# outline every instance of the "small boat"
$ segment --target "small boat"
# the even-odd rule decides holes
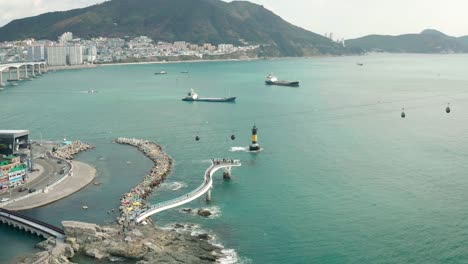
[[[13,86],[17,86],[20,85],[16,82],[12,82],[11,85]]]
[[[180,73],[184,74],[188,74],[190,72],[186,71],[181,71]]]
[[[90,89],[92,90],[88,90],[88,93],[95,94],[93,93],[97,93],[97,91],[95,90]]]
[[[188,101],[193,102],[193,101],[212,102],[235,102],[236,98],[237,97],[218,98],[202,98],[198,97],[198,95],[192,88],[186,97],[181,100],[184,101]]]
[[[84,205],[83,204],[82,209],[88,209],[88,206]]]
[[[164,75],[168,73],[165,71],[162,71],[154,73],[156,75]]]
[[[363,66],[364,64],[360,62],[356,63],[357,66]]]
[[[271,74],[269,75],[268,75],[266,80],[265,81],[266,85],[272,85],[287,86],[298,87],[299,85],[299,81],[289,81],[277,80],[279,79],[275,76]]]

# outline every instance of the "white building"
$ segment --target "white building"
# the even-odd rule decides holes
[[[84,60],[88,62],[93,63],[97,58],[97,50],[96,46],[90,46],[86,48],[84,53],[85,55]]]
[[[28,60],[31,61],[44,61],[45,59],[45,51],[44,46],[40,45],[42,46],[29,46],[28,49]]]
[[[68,51],[68,61],[67,61],[69,65],[79,65],[83,64],[83,47],[80,45],[74,45],[76,46],[71,46],[67,47]]]
[[[233,51],[234,49],[234,45],[232,44],[219,44],[218,47],[218,51],[224,53],[228,53]]]
[[[73,40],[73,34],[70,32],[66,32],[62,34],[58,39],[58,41],[61,43],[59,44],[64,44],[68,42]]]
[[[62,46],[51,46],[46,48],[47,54],[47,61],[49,66],[65,66],[67,62],[67,51],[66,47]]]

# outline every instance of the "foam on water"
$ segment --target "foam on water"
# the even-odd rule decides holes
[[[216,234],[209,230],[202,229],[201,225],[188,223],[184,224],[179,224],[183,227],[176,227],[176,223],[171,223],[161,228],[164,230],[170,230],[175,231],[182,234],[189,234],[192,236],[197,236],[201,234],[208,234],[209,236],[208,242],[213,245],[221,248],[221,252],[223,253],[223,257],[217,260],[217,263],[224,264],[249,264],[252,262],[248,259],[240,259],[238,253],[233,249],[227,249],[222,245],[218,239]]]
[[[247,152],[254,153],[263,151],[263,148],[261,148],[257,151],[251,151],[249,150],[249,146],[244,147],[238,146],[234,146],[236,147],[231,147],[229,151],[232,152]]]
[[[233,152],[247,152],[249,151],[249,147],[248,146],[246,147],[242,147],[236,146],[238,147],[231,147],[230,151]]]
[[[167,182],[163,183],[160,186],[163,188],[172,189],[170,190],[176,191],[187,187],[187,184],[183,182],[174,182],[166,183]]]

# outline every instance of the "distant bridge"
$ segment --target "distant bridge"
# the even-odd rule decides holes
[[[48,71],[48,67],[46,62],[26,62],[22,63],[0,64],[0,86],[4,86],[5,84],[3,80],[3,74],[6,70],[8,73],[8,77],[7,81],[18,81],[24,79],[29,79],[29,74],[34,77],[34,76],[39,75]]]
[[[226,176],[230,176],[232,166],[233,167],[237,167],[241,166],[240,160],[214,160],[211,165],[206,171],[204,175],[204,180],[203,184],[191,192],[180,197],[164,202],[152,206],[142,213],[136,217],[136,221],[138,224],[150,216],[163,211],[188,203],[200,197],[206,193],[207,195],[207,200],[211,200],[211,190],[213,186],[213,174],[220,169],[224,169]]]
[[[59,239],[64,239],[65,235],[64,231],[57,227],[41,221],[21,214],[20,213],[0,208],[0,222],[10,225],[16,228],[21,229],[36,235],[41,236],[45,238],[53,237]]]

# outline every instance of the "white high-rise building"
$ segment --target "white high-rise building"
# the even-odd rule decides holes
[[[84,60],[88,62],[93,63],[97,58],[97,50],[96,46],[90,46],[85,49],[85,55]]]
[[[74,45],[76,46],[72,46],[68,47],[68,64],[71,65],[79,65],[83,64],[83,47],[80,45]]]
[[[70,32],[67,32],[63,33],[60,37],[59,35],[58,41],[62,44],[64,44],[68,42],[73,40],[73,34]]]
[[[28,49],[28,60],[31,61],[44,61],[45,59],[45,51],[44,46],[40,45],[42,46],[29,46]]]
[[[67,51],[66,47],[62,46],[51,46],[46,48],[47,54],[47,61],[49,66],[65,66],[67,61]]]

